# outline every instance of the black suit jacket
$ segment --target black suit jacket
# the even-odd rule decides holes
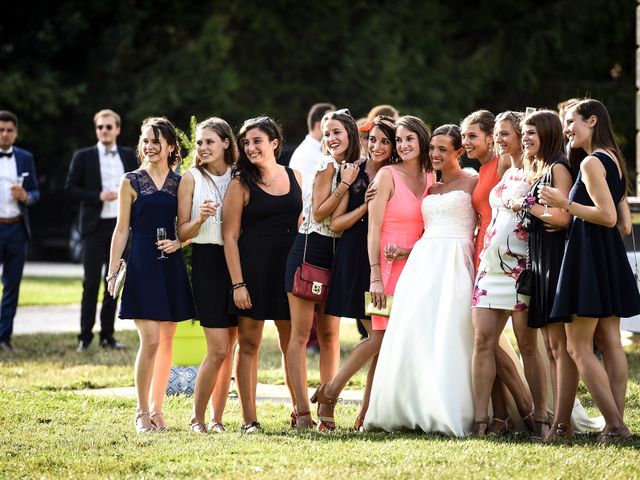
[[[80,231],[83,236],[93,233],[98,226],[103,204],[99,197],[103,189],[100,169],[98,149],[96,145],[78,150],[73,155],[65,183],[65,191],[69,198],[80,202]],[[133,171],[139,166],[134,152],[132,148],[117,146],[118,152],[125,172]]]

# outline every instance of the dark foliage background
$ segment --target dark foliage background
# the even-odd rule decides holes
[[[223,116],[237,129],[245,118],[265,113],[280,120],[288,143],[296,144],[304,138],[306,111],[313,102],[330,101],[362,117],[374,104],[391,103],[402,112],[422,116],[431,126],[458,121],[476,108],[487,108],[495,112],[529,106],[554,108],[560,100],[575,96],[590,96],[605,101],[632,171],[635,154],[635,2],[628,0],[539,0],[463,2],[443,2],[439,0],[367,0],[308,2],[290,0],[215,2],[149,0],[109,2],[90,0],[14,2],[0,20],[0,107],[14,111],[21,120],[19,144],[34,152],[41,183],[51,189],[59,188],[74,149],[96,142],[91,117],[100,108],[111,108],[123,115],[123,131],[118,143],[135,145],[141,120],[148,115],[165,115],[186,131],[192,114],[201,119],[212,115]]]

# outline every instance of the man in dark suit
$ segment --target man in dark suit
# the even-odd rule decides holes
[[[31,153],[14,145],[18,132],[18,118],[12,113],[3,109],[0,113],[0,260],[3,269],[2,274],[3,293],[0,308],[0,352],[13,351],[11,340],[14,319],[18,302],[19,290],[26,256],[27,244],[31,234],[27,206],[34,204],[39,198],[39,193],[33,157]]]
[[[116,223],[118,208],[117,200],[120,180],[124,173],[134,170],[139,166],[134,152],[131,148],[116,146],[116,140],[120,132],[120,116],[112,110],[100,110],[94,117],[94,121],[98,143],[93,146],[78,150],[73,155],[65,184],[65,190],[70,198],[80,202],[80,232],[82,236],[84,276],[80,323],[81,329],[78,339],[77,351],[81,352],[87,350],[93,338],[92,330],[95,323],[97,299],[101,277],[107,274],[111,239]],[[107,291],[105,281],[103,298],[100,316],[101,322],[100,345],[105,348],[124,348],[114,337],[114,328],[117,300],[111,297]]]

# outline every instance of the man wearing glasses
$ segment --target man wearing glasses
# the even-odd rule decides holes
[[[116,140],[120,132],[121,118],[116,112],[106,109],[96,113],[94,117],[95,130],[98,141],[96,145],[78,150],[73,155],[65,183],[65,191],[70,198],[80,203],[79,224],[82,237],[84,274],[80,324],[81,329],[78,339],[77,352],[87,351],[93,338],[92,330],[95,323],[97,298],[101,280],[107,273],[111,239],[116,223],[118,208],[117,200],[120,180],[125,172],[135,170],[138,166],[134,151],[130,148],[116,145]],[[108,293],[105,285],[100,316],[101,323],[100,344],[103,348],[120,349],[124,347],[114,337],[114,327],[117,299],[112,298]]]
[[[19,291],[25,260],[28,240],[30,236],[30,227],[27,207],[38,201],[39,193],[33,157],[31,153],[14,145],[18,134],[18,118],[11,112],[1,109],[0,114],[0,262],[2,266],[2,299],[0,307],[0,352],[14,352],[11,342],[13,324],[18,302]]]

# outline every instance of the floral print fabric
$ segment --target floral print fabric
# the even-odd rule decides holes
[[[475,281],[472,305],[478,307],[520,311],[525,311],[530,298],[517,293],[515,283],[520,274],[527,266],[527,250],[528,234],[523,225],[522,216],[513,212],[508,206],[514,200],[519,201],[527,194],[529,187],[523,169],[511,168],[505,172],[500,182],[492,189],[489,199],[492,209],[492,219],[486,231],[483,242],[483,248],[480,254],[480,263]]]

